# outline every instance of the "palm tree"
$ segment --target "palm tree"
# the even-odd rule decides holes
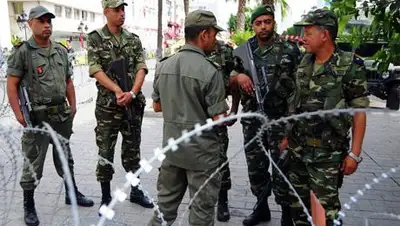
[[[245,19],[245,10],[247,2],[247,0],[238,0],[238,6],[237,19],[237,30],[239,31],[243,31],[245,26],[244,27]],[[273,5],[277,4],[281,6],[281,13],[283,19],[287,14],[287,10],[289,9],[289,6],[286,0],[259,0],[257,1],[264,5],[267,4]],[[236,2],[237,0],[233,0]],[[230,0],[225,0],[228,1]]]
[[[157,61],[161,60],[162,56],[162,41],[163,37],[162,30],[162,18],[163,12],[162,14],[163,8],[163,0],[158,0],[158,24],[157,41],[157,48],[156,57]]]
[[[189,9],[189,1],[191,0],[183,0],[184,4],[184,8],[185,16],[187,16]]]

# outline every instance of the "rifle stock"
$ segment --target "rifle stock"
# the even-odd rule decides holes
[[[261,84],[258,78],[258,75],[256,67],[254,62],[254,58],[249,41],[237,47],[233,52],[233,55],[241,60],[243,67],[244,71],[250,74],[255,86],[255,93],[257,101],[258,109],[259,113],[264,113],[264,98],[262,97]]]

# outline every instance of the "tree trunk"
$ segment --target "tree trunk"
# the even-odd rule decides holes
[[[184,9],[185,15],[186,17],[189,11],[189,0],[183,0],[184,2]]]
[[[274,5],[274,0],[262,0],[262,4],[265,5],[267,4]]]
[[[161,60],[162,58],[162,45],[163,35],[162,33],[163,29],[162,25],[163,5],[163,0],[158,0],[158,24],[157,41],[157,51],[156,56],[157,62]]]
[[[236,30],[240,32],[240,31],[244,31],[245,25],[245,13],[246,1],[248,0],[239,0],[238,7],[236,26]]]

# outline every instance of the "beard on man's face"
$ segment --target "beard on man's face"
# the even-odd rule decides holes
[[[257,35],[257,38],[262,41],[267,41],[271,39],[274,33],[273,31],[263,31],[261,32]]]

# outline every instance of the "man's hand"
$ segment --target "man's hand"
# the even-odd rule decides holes
[[[242,90],[247,93],[247,94],[252,95],[254,91],[254,86],[252,81],[250,77],[242,73],[238,73],[240,74],[236,75],[237,82],[241,90]]]
[[[345,156],[347,157],[345,158],[341,169],[344,175],[349,175],[353,174],[356,170],[358,166],[358,163],[354,159],[349,156]]]
[[[117,99],[117,104],[120,106],[125,106],[132,101],[132,96],[130,92],[124,92],[124,93],[116,95]]]
[[[77,110],[76,106],[71,106],[71,112],[73,120],[76,114]]]
[[[280,145],[279,144],[280,151],[282,151],[288,147],[288,141],[287,137],[283,137],[285,138],[282,138]]]
[[[16,117],[17,120],[20,124],[21,125],[24,127],[27,127],[27,125],[24,118],[22,114],[21,114],[17,116]]]
[[[232,119],[234,120],[231,120],[227,122],[226,123],[227,126],[231,126],[235,124],[237,121],[237,119]],[[228,115],[228,116],[235,115],[237,114],[237,110],[236,112],[231,110],[231,111]]]

